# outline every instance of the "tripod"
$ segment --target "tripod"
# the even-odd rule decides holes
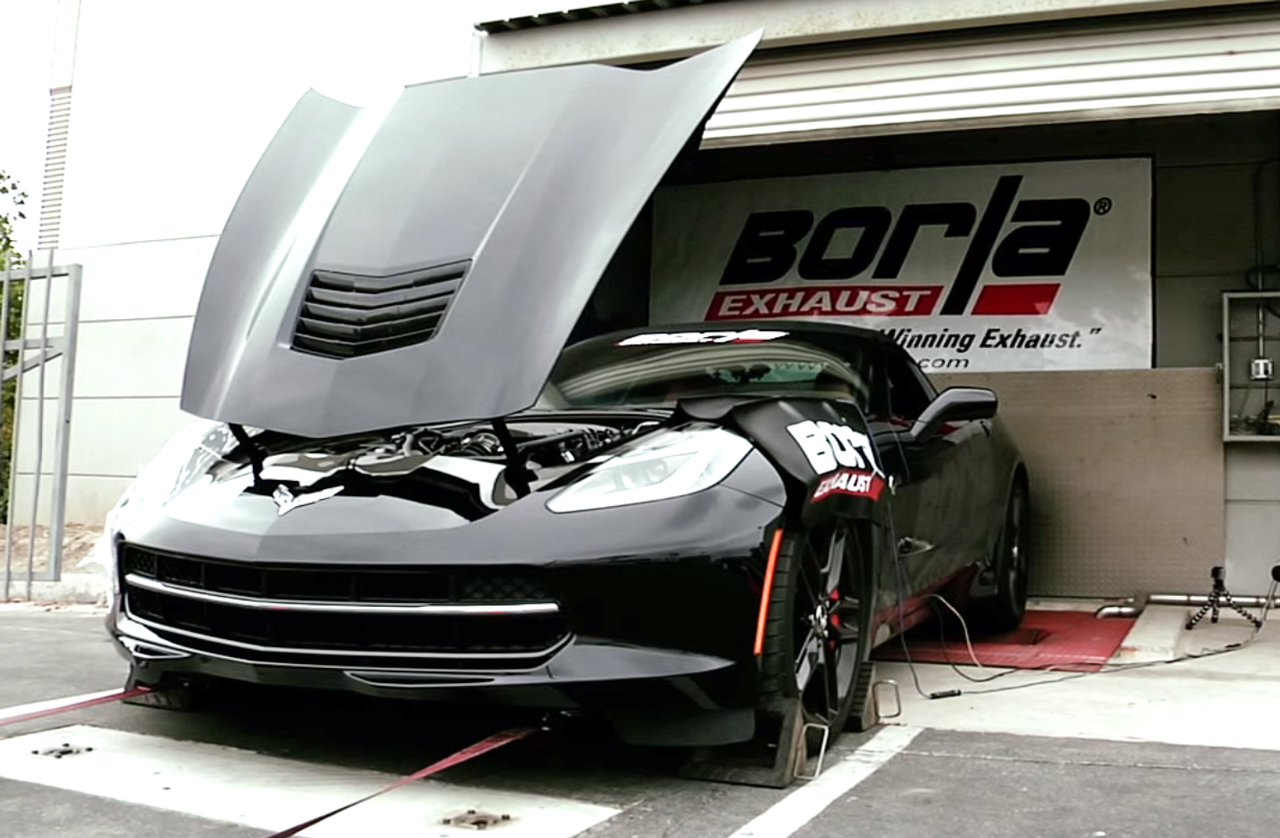
[[[1234,600],[1224,584],[1225,570],[1224,566],[1216,566],[1211,569],[1212,588],[1207,601],[1196,614],[1187,620],[1185,628],[1190,631],[1203,619],[1206,614],[1211,612],[1211,623],[1219,623],[1220,604],[1224,603],[1229,606],[1253,625],[1257,629],[1261,629],[1262,621],[1248,612],[1238,604]]]

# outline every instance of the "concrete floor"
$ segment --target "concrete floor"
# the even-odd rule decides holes
[[[466,799],[478,806],[514,806],[529,814],[495,830],[528,835],[532,817],[544,817],[539,838],[554,838],[598,817],[582,834],[603,838],[759,838],[915,835],[982,836],[1269,836],[1276,833],[1271,813],[1280,790],[1280,726],[1270,721],[1280,703],[1280,627],[1271,627],[1244,649],[1199,661],[1100,674],[1000,693],[982,694],[945,666],[916,667],[924,691],[973,688],[958,698],[930,700],[916,696],[906,667],[882,664],[878,673],[900,683],[904,712],[880,733],[843,736],[820,780],[779,791],[680,780],[663,754],[627,748],[587,725],[507,748],[445,773],[441,782],[403,790],[344,814],[347,822],[304,835],[466,835],[472,830],[440,826],[441,807]],[[408,703],[372,702],[340,696],[258,694],[252,703],[229,703],[205,713],[183,714],[112,704],[0,729],[0,833],[9,838],[191,835],[212,838],[268,835],[283,810],[301,800],[320,810],[345,803],[361,788],[403,775],[491,731],[496,720],[466,715],[443,716]],[[0,606],[0,710],[16,705],[120,686],[126,669],[105,639],[97,609]],[[1148,609],[1119,658],[1137,662],[1167,651],[1215,647],[1249,635],[1243,623],[1180,630],[1185,609]],[[107,743],[98,751],[53,761],[25,747],[62,739]],[[181,805],[159,793],[181,792],[183,785],[209,789],[205,799]],[[1027,684],[1061,676],[1018,672],[986,687]],[[390,824],[415,793],[424,801],[399,833]],[[279,776],[320,777],[307,788],[284,787]],[[221,810],[209,803],[221,793],[243,804]],[[258,812],[242,801],[255,795],[269,801]]]
[[[1275,719],[1280,703],[1280,620],[1253,636],[1252,626],[1234,615],[1213,626],[1207,617],[1191,632],[1182,627],[1191,609],[1169,606],[1148,606],[1115,657],[1109,671],[1082,677],[1064,673],[1014,672],[987,684],[973,683],[946,666],[916,667],[924,693],[961,689],[960,697],[930,700],[916,693],[909,668],[898,664],[880,664],[878,675],[898,682],[904,714],[895,721],[932,728],[985,733],[1006,733],[1280,751],[1280,724]],[[1166,665],[1163,660],[1208,653],[1205,657]],[[963,667],[965,673],[978,679],[988,675],[972,667]],[[1219,654],[1213,653],[1235,643],[1246,643],[1242,648]],[[1079,607],[1092,609],[1096,603],[1081,603]]]

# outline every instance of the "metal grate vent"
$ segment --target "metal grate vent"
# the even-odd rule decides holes
[[[56,248],[59,243],[69,132],[71,117],[72,91],[70,86],[51,90],[51,104],[47,129],[45,162],[41,195],[41,205],[37,247],[42,250]]]
[[[418,344],[430,339],[440,327],[449,305],[464,277],[470,262],[463,262],[382,277],[371,277],[323,271],[313,272],[293,336],[293,349],[333,358],[351,358]]]

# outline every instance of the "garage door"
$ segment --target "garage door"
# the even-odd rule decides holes
[[[1279,17],[1240,20],[1083,29],[998,36],[911,45],[849,47],[788,56],[766,54],[747,66],[708,124],[703,144],[710,147],[963,128],[1280,108],[1280,21]]]

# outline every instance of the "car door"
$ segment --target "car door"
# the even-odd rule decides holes
[[[880,453],[901,474],[896,493],[892,496],[897,542],[904,573],[907,597],[939,582],[967,561],[970,524],[965,519],[971,510],[963,489],[966,441],[974,432],[973,423],[954,423],[926,440],[916,440],[909,431],[938,393],[904,350],[891,346],[882,355],[883,375],[881,382],[884,399],[872,422]]]
[[[1003,528],[1009,483],[1006,459],[1002,454],[995,427],[996,419],[991,418],[957,423],[957,438],[961,443],[961,490],[966,500],[965,537],[966,561],[985,563],[994,553],[996,540]]]
[[[949,537],[955,544],[954,567],[985,561],[989,549],[991,507],[996,494],[996,471],[991,419],[952,421],[944,426],[941,433],[951,445],[947,466],[949,481],[947,507],[955,512],[950,521]],[[915,361],[902,352],[911,372],[933,399],[937,397],[937,390]]]

